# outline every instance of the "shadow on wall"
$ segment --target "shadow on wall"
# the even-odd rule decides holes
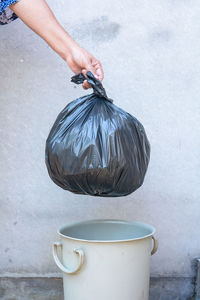
[[[81,40],[86,38],[96,42],[94,43],[109,41],[115,39],[119,33],[120,27],[118,23],[110,21],[108,17],[106,16],[100,16],[102,17],[93,20],[89,22],[84,22],[73,27],[71,34],[76,41],[76,39]]]

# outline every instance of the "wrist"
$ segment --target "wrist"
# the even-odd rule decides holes
[[[76,46],[76,44],[66,31],[64,33],[61,39],[60,40],[58,39],[57,47],[58,47],[57,51],[56,51],[62,59],[63,58],[66,62],[70,56],[71,57],[73,50]]]
[[[70,56],[75,43],[72,39],[68,34],[67,32],[62,32],[60,35],[60,33],[57,35],[54,34],[54,40],[55,38],[54,45],[52,47],[57,53],[60,57],[66,61],[69,55]]]
[[[48,28],[45,39],[46,41],[55,52],[62,58],[66,61],[72,54],[73,49],[78,46],[74,40],[71,37],[64,29],[61,25],[57,23],[58,24],[53,24],[56,26],[50,26],[50,28]]]

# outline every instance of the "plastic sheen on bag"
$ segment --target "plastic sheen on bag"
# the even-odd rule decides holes
[[[77,194],[83,194],[106,197],[116,197],[128,195],[136,190],[142,185],[148,165],[150,156],[150,146],[143,127],[139,121],[131,115],[118,107],[112,103],[113,101],[107,97],[106,93],[100,81],[95,78],[91,72],[87,72],[87,80],[91,85],[93,89],[93,93],[77,99],[69,103],[61,112],[58,116],[50,132],[46,142],[46,163],[49,175],[54,182],[62,188]],[[71,81],[77,84],[81,84],[85,79],[84,74],[79,74],[72,77]]]

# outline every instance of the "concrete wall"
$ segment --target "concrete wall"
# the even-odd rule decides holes
[[[88,0],[87,4],[83,1],[56,1],[50,0],[49,3],[60,21],[77,41],[100,59],[104,67],[105,75],[104,85],[109,96],[114,99],[115,104],[128,111],[139,119],[144,125],[152,147],[151,161],[144,184],[138,191],[124,198],[103,198],[74,195],[56,186],[48,176],[44,161],[45,140],[57,115],[67,103],[86,92],[70,83],[71,72],[60,58],[41,40],[18,20],[7,26],[1,26],[0,32],[0,207],[0,268],[1,276],[60,276],[59,272],[53,261],[51,251],[51,243],[57,239],[56,229],[62,225],[69,222],[93,218],[116,218],[148,222],[156,227],[160,245],[158,253],[152,258],[152,276],[192,277],[191,260],[200,254],[200,198],[200,160],[199,156],[200,142],[199,122],[200,118],[200,7],[198,1],[180,0],[153,1],[129,0],[120,1],[112,0],[100,1]]]

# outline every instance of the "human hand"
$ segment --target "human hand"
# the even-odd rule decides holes
[[[53,13],[45,0],[33,0],[35,1],[20,0],[9,7],[20,17],[22,21],[47,42],[52,49],[61,57],[65,60],[72,71],[76,74],[81,72],[86,76],[86,71],[91,71],[101,82],[104,76],[101,64],[99,61],[84,49],[77,44],[70,36],[67,32],[59,23],[56,19]],[[83,84],[83,88],[87,90],[90,86],[86,79]]]
[[[87,71],[91,71],[98,80],[102,81],[104,76],[102,67],[100,62],[93,56],[84,49],[79,46],[76,43],[71,49],[68,54],[66,58],[66,61],[69,67],[75,74],[82,73],[83,73],[86,78],[86,75]],[[86,79],[82,85],[84,89],[87,89],[91,87],[89,83],[88,83]]]

